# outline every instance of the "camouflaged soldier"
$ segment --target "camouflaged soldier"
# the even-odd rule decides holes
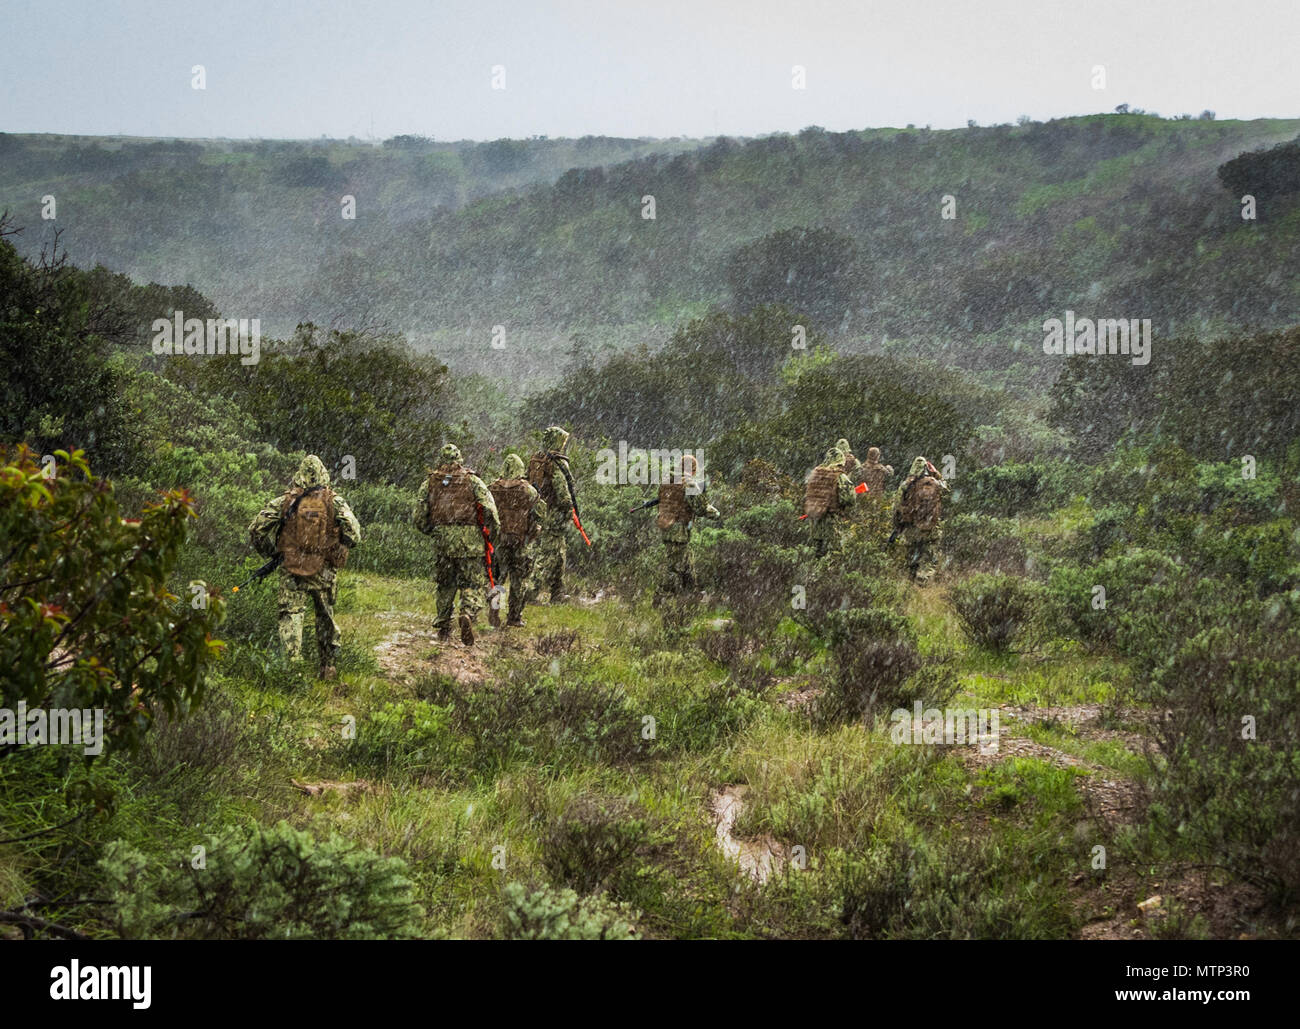
[[[890,505],[890,498],[885,489],[886,482],[894,475],[894,467],[881,463],[880,458],[880,448],[871,446],[867,451],[866,460],[858,464],[851,477],[856,485],[866,485],[867,492],[860,506],[866,522],[882,530],[887,523],[886,519]]]
[[[473,625],[482,606],[487,582],[486,569],[488,536],[495,536],[499,530],[499,515],[492,495],[482,480],[462,463],[462,456],[456,445],[448,444],[441,449],[438,467],[432,470],[418,494],[412,520],[418,530],[433,538],[437,590],[435,626],[440,640],[450,639],[453,607],[459,592],[459,626],[462,643],[469,647],[474,644]]]
[[[894,467],[880,462],[881,452],[879,448],[873,446],[868,449],[866,460],[858,465],[852,476],[855,484],[862,483],[866,484],[869,493],[876,498],[885,497],[885,482],[894,475]]]
[[[845,473],[851,475],[860,464],[853,453],[847,439],[841,438],[835,443],[835,448],[841,451],[845,455],[844,468]]]
[[[529,600],[538,599],[543,589],[549,590],[551,604],[565,600],[564,583],[567,555],[567,531],[574,507],[572,479],[568,459],[564,454],[571,435],[561,427],[551,425],[543,433],[542,450],[532,456],[527,469],[527,477],[547,506],[547,513],[536,548],[534,580],[528,594]]]
[[[673,469],[667,481],[661,483],[658,496],[656,524],[660,531],[665,550],[665,561],[662,575],[654,600],[656,605],[667,595],[695,589],[697,585],[690,545],[692,522],[701,517],[720,519],[720,512],[707,501],[705,482],[697,480],[698,462],[693,454],[681,457],[680,466]]]
[[[838,546],[841,531],[853,506],[855,498],[855,485],[844,472],[844,454],[837,446],[827,451],[822,464],[813,470],[806,481],[803,518],[811,523],[811,536],[817,558]]]
[[[907,565],[913,580],[925,585],[933,578],[942,535],[939,523],[942,505],[942,492],[949,489],[932,464],[924,456],[917,456],[913,462],[908,475],[897,492],[893,515],[895,535],[901,534],[908,549]]]
[[[333,678],[336,674],[336,661],[341,645],[341,633],[333,615],[336,596],[336,569],[345,565],[348,549],[359,544],[361,537],[359,523],[345,501],[331,489],[328,471],[316,455],[304,457],[287,491],[263,508],[248,527],[252,545],[262,557],[279,557],[278,628],[284,652],[291,661],[302,660],[302,637],[306,604],[309,597],[315,609],[315,633],[321,678]]]
[[[494,626],[500,625],[499,610],[501,594],[509,583],[507,627],[523,627],[522,614],[533,568],[532,543],[538,534],[545,519],[547,507],[536,488],[527,480],[522,459],[514,454],[508,454],[504,462],[503,476],[492,483],[489,488],[496,505],[500,520],[500,530],[495,540],[494,560],[497,583],[496,589],[489,595],[489,622]]]

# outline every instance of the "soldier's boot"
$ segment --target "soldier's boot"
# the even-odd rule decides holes
[[[440,642],[450,641],[452,635],[452,631],[450,625],[445,625],[438,628],[437,637]]]
[[[500,604],[500,586],[489,592],[488,601],[488,623],[494,628],[501,628],[501,623],[500,612],[499,608]]]
[[[525,623],[521,616],[519,617],[513,617],[507,620],[506,627],[524,627]]]
[[[462,613],[459,617],[459,624],[461,641],[466,646],[473,646],[475,641],[472,620],[468,614]]]
[[[325,680],[334,680],[337,676],[337,670],[335,665],[331,663],[322,663],[319,669],[318,678]]]

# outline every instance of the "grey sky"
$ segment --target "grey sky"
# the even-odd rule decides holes
[[[1104,111],[1124,102],[1169,116],[1212,108],[1222,119],[1300,115],[1300,2],[1296,0],[1006,0],[867,2],[744,0],[379,0],[373,3],[213,0],[209,3],[5,0],[0,10],[0,131],[190,137],[380,137],[409,131],[446,139],[601,134],[627,136],[753,135],[817,124],[833,130],[913,123],[945,127]],[[190,68],[205,65],[207,90],[191,89]],[[807,68],[807,89],[791,89],[792,65]],[[506,89],[491,89],[493,65],[506,68]],[[1106,89],[1092,89],[1092,68],[1106,68]]]

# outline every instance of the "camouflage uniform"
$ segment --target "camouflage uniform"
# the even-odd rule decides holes
[[[530,534],[522,537],[507,537],[502,532],[494,542],[494,564],[498,590],[504,590],[509,582],[507,626],[523,626],[522,614],[533,568],[532,541],[531,529],[536,523],[545,524],[547,506],[535,488],[524,478],[525,468],[522,459],[513,453],[505,457],[503,477],[492,484],[493,488],[520,480],[527,490],[533,505],[529,520]],[[489,602],[499,606],[500,593]]]
[[[459,592],[459,620],[462,642],[472,646],[474,640],[472,627],[483,604],[486,585],[485,542],[482,530],[477,524],[435,524],[430,520],[429,485],[428,480],[417,493],[412,519],[416,529],[433,538],[437,612],[434,624],[443,640],[450,637],[453,606]],[[468,479],[476,504],[480,506],[486,527],[494,536],[500,528],[496,505],[485,483],[470,471]],[[430,472],[431,478],[463,469],[461,453],[453,444],[442,447],[439,466]]]
[[[686,486],[684,499],[690,518],[659,529],[665,549],[663,572],[655,596],[656,605],[666,596],[697,587],[690,544],[693,519],[703,517],[719,519],[721,513],[707,501],[705,482],[694,480],[693,473],[699,466],[693,464],[690,469],[679,468],[674,471],[672,482],[682,482]],[[683,457],[683,465],[695,459]]]
[[[341,646],[341,633],[333,614],[336,597],[336,569],[327,564],[318,574],[300,577],[279,567],[278,604],[278,629],[284,652],[291,661],[301,661],[305,609],[309,598],[315,609],[315,634],[321,675],[331,675]],[[255,549],[266,558],[276,554],[280,531],[284,524],[287,502],[292,493],[287,491],[260,511],[249,526],[250,538]],[[335,522],[341,542],[346,548],[358,545],[361,538],[360,524],[342,497],[334,493]],[[329,474],[317,455],[308,455],[302,461],[292,480],[292,488],[302,489],[330,484]]]
[[[943,491],[948,487],[937,475],[931,474],[930,465],[925,457],[919,456],[913,461],[908,475],[897,492],[894,509],[895,525],[902,529],[901,535],[908,552],[907,565],[912,578],[920,584],[926,584],[933,578],[938,559],[942,533],[938,522],[941,506],[936,502],[932,510],[923,513],[919,524],[901,524],[902,520],[900,513],[906,493],[913,484],[922,479],[929,478],[934,480]]]
[[[838,508],[812,521],[810,536],[817,558],[839,547],[840,535],[851,511],[856,497],[852,480],[844,472],[844,453],[836,446],[826,452],[821,468],[838,470],[840,474],[836,482],[835,492]]]
[[[867,494],[861,498],[860,509],[865,514],[866,520],[883,528],[889,508],[889,501],[885,489],[885,482],[894,475],[893,467],[880,462],[880,448],[872,447],[868,449],[866,461],[859,464],[851,476],[855,484],[864,483],[868,489]]]
[[[851,448],[847,439],[841,438],[835,443],[835,448],[841,451],[844,455],[844,470],[846,474],[851,474],[858,468],[860,463],[852,452]]]
[[[533,580],[528,592],[529,601],[537,599],[543,589],[549,590],[551,603],[556,603],[564,598],[564,579],[567,557],[567,530],[572,518],[573,503],[565,477],[559,466],[561,461],[568,463],[563,453],[570,439],[570,434],[559,426],[550,426],[543,433],[543,452],[553,458],[549,481],[533,481],[548,509],[537,544]]]

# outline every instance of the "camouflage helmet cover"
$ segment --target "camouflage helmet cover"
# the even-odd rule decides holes
[[[559,426],[552,425],[544,429],[542,439],[543,449],[549,452],[563,453],[569,441],[570,435],[566,430]]]
[[[319,486],[328,486],[330,482],[330,477],[323,463],[317,455],[310,454],[304,457],[292,479],[292,486],[300,488],[307,488]]]

